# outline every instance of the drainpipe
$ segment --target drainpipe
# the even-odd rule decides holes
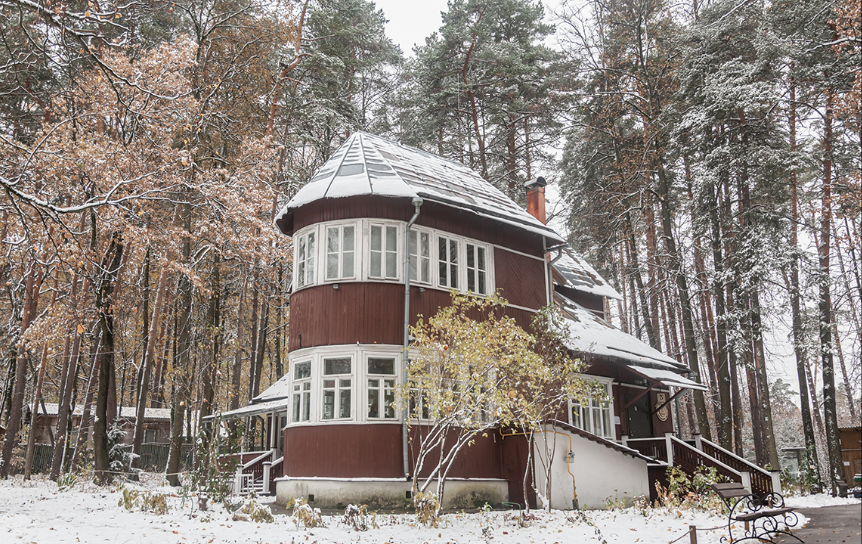
[[[405,288],[404,299],[404,333],[401,375],[401,382],[402,386],[406,385],[409,342],[410,298],[409,253],[410,229],[417,219],[420,213],[420,208],[423,203],[422,198],[415,197],[412,201],[415,211],[413,215],[407,224],[405,234],[404,267]],[[403,469],[405,477],[409,480],[408,447],[408,432],[407,423],[409,407],[406,404],[402,411],[402,439]],[[419,264],[417,259],[417,269]]]

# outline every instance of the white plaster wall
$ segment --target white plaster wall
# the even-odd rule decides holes
[[[355,479],[291,478],[276,478],[276,502],[284,506],[293,498],[308,498],[309,494],[314,494],[314,502],[310,503],[313,507],[330,509],[343,508],[349,504],[367,504],[371,509],[388,508],[402,508],[412,506],[412,501],[406,498],[406,492],[411,490],[412,483],[404,480],[386,479]],[[446,481],[444,492],[444,508],[463,509],[480,506],[487,502],[492,505],[497,505],[508,500],[508,484],[507,480],[489,479],[459,479]],[[431,483],[431,489],[436,489],[436,483]]]
[[[552,452],[550,502],[553,509],[572,509],[573,491],[573,475],[579,509],[604,508],[609,500],[629,504],[637,497],[649,496],[649,481],[646,461],[623,454],[611,448],[557,428],[556,433],[548,432],[542,433]],[[546,455],[542,437],[537,436],[534,447],[536,478],[540,491],[544,490]],[[570,446],[575,455],[572,463],[567,463],[567,450]],[[546,427],[546,431],[551,431],[551,427]],[[542,506],[540,498],[538,506]]]

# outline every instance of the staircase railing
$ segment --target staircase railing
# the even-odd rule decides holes
[[[708,468],[715,468],[718,474],[734,482],[742,483],[746,485],[742,472],[737,470],[718,460],[710,456],[704,452],[680,440],[673,436],[667,436],[666,438],[673,452],[671,465],[680,467],[690,474],[695,474],[700,467]]]
[[[667,442],[665,438],[631,438],[623,441],[623,444],[638,451],[643,455],[664,463],[668,463],[667,446]]]
[[[264,472],[264,462],[272,459],[273,451],[266,451],[261,454],[250,461],[238,467],[236,473],[235,488],[236,494],[242,494],[247,493],[250,489],[254,487],[255,482],[263,480]]]
[[[772,473],[704,438],[696,435],[695,439],[698,450],[699,449],[711,457],[740,472],[749,472],[751,479],[751,487],[753,492],[759,495],[764,495],[771,492],[781,492],[780,477],[776,474]]]

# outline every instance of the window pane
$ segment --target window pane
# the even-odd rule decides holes
[[[580,410],[580,406],[577,404],[572,404],[572,425],[577,428],[582,428],[582,424]]]
[[[296,422],[300,420],[301,394],[293,394],[293,409],[292,422]]]
[[[385,380],[384,401],[384,417],[390,419],[395,418],[395,409],[393,405],[395,398],[394,390],[395,382],[394,380]]]
[[[450,239],[449,244],[449,262],[454,263],[458,263],[458,249],[456,241]]]
[[[593,424],[594,434],[601,435],[602,431],[601,410],[594,408],[591,409],[593,418]]]
[[[457,282],[458,274],[458,269],[457,265],[453,264],[450,267],[450,282],[449,286],[455,289],[459,288],[458,287],[458,280]]]
[[[417,258],[415,254],[411,254],[409,258],[409,277],[411,281],[417,280],[416,274],[417,264]]]
[[[324,359],[324,375],[349,374],[351,373],[351,358],[333,358],[333,359]]]
[[[315,234],[311,232],[308,236],[307,262],[306,277],[306,284],[312,284],[314,281],[315,240]]]
[[[480,270],[479,275],[478,288],[477,292],[481,294],[487,294],[487,292],[485,284],[485,272]]]
[[[475,246],[471,245],[472,244],[467,244],[467,268],[475,268]]]
[[[447,253],[447,242],[445,238],[439,238],[438,242],[439,280],[440,285],[448,286],[447,275],[448,268],[446,259]]]
[[[386,277],[393,278],[397,276],[397,254],[386,252]]]
[[[310,421],[310,401],[311,397],[310,392],[304,392],[303,395],[302,421]]]
[[[339,418],[351,418],[351,391],[349,388],[349,380],[347,384],[348,388],[346,389],[340,389],[340,403]]]
[[[323,392],[323,408],[322,419],[334,419],[335,392],[333,389],[325,389]]]
[[[423,257],[421,264],[421,276],[420,280],[424,282],[430,282],[430,264],[429,259]]]
[[[354,251],[355,238],[354,233],[354,226],[344,226],[343,229],[343,251]]]
[[[297,274],[298,280],[298,286],[301,287],[306,284],[305,271],[305,262],[300,262],[298,268]]]
[[[394,368],[395,360],[392,358],[368,358],[368,374],[383,374],[394,375],[395,373]]]
[[[428,233],[421,233],[421,247],[420,245],[421,252],[421,256],[426,258],[430,256],[430,250],[429,237]]]
[[[368,418],[376,418],[380,417],[379,412],[379,389],[375,388],[378,384],[377,380],[368,380],[368,386],[369,386],[367,399],[368,405]]]
[[[337,253],[339,250],[339,228],[327,228],[327,253]]]
[[[354,253],[345,251],[343,255],[342,272],[342,278],[352,278],[354,275]]]
[[[338,275],[338,254],[337,253],[333,254],[328,254],[327,257],[326,275],[327,279],[337,279]]]
[[[380,251],[382,248],[382,228],[379,226],[371,226],[371,251]]]
[[[371,251],[370,275],[374,277],[381,277],[381,254],[378,252]]]
[[[294,370],[294,379],[300,379],[309,378],[311,374],[310,367],[312,362],[308,361],[297,363],[296,362]]]
[[[397,228],[392,226],[386,226],[386,251],[397,251]]]

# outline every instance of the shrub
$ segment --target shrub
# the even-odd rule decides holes
[[[413,503],[416,511],[417,519],[420,523],[427,526],[431,526],[436,528],[439,520],[438,514],[439,510],[439,501],[436,495],[430,491],[426,492],[419,491],[414,494]]]
[[[311,528],[324,526],[321,514],[319,509],[310,507],[305,499],[293,499],[287,504],[287,508],[293,508],[292,515],[298,525],[302,525],[307,528]]]

